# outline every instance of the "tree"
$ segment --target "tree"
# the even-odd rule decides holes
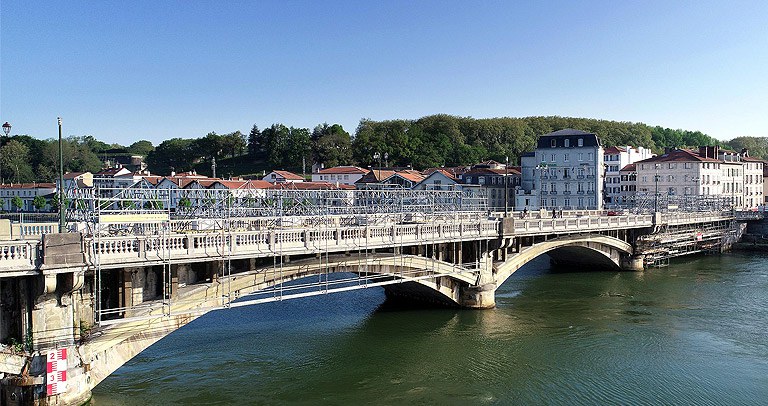
[[[127,148],[129,152],[136,155],[147,156],[150,152],[154,150],[155,148],[151,142],[146,140],[141,140],[133,143]]]
[[[167,173],[172,170],[179,171],[190,169],[195,161],[201,155],[196,150],[196,144],[195,140],[177,138],[173,138],[160,143],[147,157],[147,162],[151,171],[161,173]]]
[[[12,207],[16,209],[16,211],[20,211],[23,206],[23,201],[20,196],[15,196],[11,199],[11,203]]]
[[[331,167],[339,165],[346,165],[350,164],[352,159],[351,142],[350,134],[344,130],[342,126],[338,124],[330,125],[324,123],[314,128],[312,134],[313,151],[312,158],[315,163],[323,163],[327,167]]]
[[[223,137],[214,132],[210,132],[204,137],[194,140],[194,143],[200,155],[210,160],[212,158],[220,158],[220,156],[225,147],[223,141]]]
[[[248,136],[248,153],[255,159],[264,159],[264,143],[261,132],[258,128],[258,126],[254,124]]]
[[[3,175],[5,178],[17,183],[29,182],[33,181],[35,177],[29,162],[29,150],[27,146],[16,140],[12,140],[0,148],[0,163]]]
[[[264,141],[264,147],[268,164],[274,167],[282,167],[284,162],[284,156],[290,133],[289,129],[282,124],[274,124],[268,128],[267,128],[262,131],[262,138]]]
[[[38,211],[44,209],[47,204],[47,200],[42,196],[41,195],[37,195],[33,200],[33,204],[34,208]]]
[[[309,129],[305,128],[297,128],[291,127],[289,130],[289,134],[288,143],[284,145],[283,155],[284,159],[282,163],[284,167],[299,168],[308,161],[311,163],[312,144]]]
[[[240,131],[235,131],[235,132],[227,134],[221,137],[220,142],[222,149],[228,153],[231,157],[235,157],[238,153],[241,154],[244,149],[246,145],[245,139],[243,135]]]

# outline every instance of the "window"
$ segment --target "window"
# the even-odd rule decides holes
[[[551,162],[555,162],[556,156],[556,154],[551,154],[551,158],[550,160]]]
[[[570,154],[566,153],[564,155],[564,162],[569,162],[569,155]]]
[[[481,184],[485,184],[485,177],[483,176],[479,176],[478,179],[478,183]]]
[[[569,139],[565,139],[564,142],[564,147],[568,148],[570,145],[569,146],[570,142],[570,140]]]
[[[552,139],[551,142],[551,148],[555,148],[556,146],[556,139]]]
[[[686,162],[684,165],[684,168],[687,169],[691,169],[692,165],[690,162]]]
[[[590,163],[593,159],[593,155],[590,151],[590,153],[588,153],[588,158],[587,158],[589,162],[590,160]]]
[[[583,161],[583,153],[579,153],[578,156],[578,161]]]
[[[553,198],[551,200],[551,205],[553,208],[556,207],[556,200],[557,199]]]
[[[541,153],[540,157],[541,162],[545,162],[545,154],[543,153]]]
[[[674,169],[676,168],[676,164],[674,163],[669,163],[668,166],[669,169]]]
[[[583,147],[583,140],[584,139],[580,138],[578,140],[578,147]]]

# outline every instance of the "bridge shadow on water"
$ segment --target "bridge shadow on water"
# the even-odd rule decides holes
[[[590,269],[552,267],[545,254],[516,271],[496,292],[497,308],[489,310],[419,309],[388,306],[383,288],[378,287],[212,312],[180,329],[137,356],[93,391],[96,406],[160,404],[177,405],[284,404],[466,404],[489,403],[514,404],[625,404],[704,403],[718,396],[701,381],[730,393],[723,373],[734,374],[743,356],[729,356],[727,351],[745,351],[732,343],[745,339],[732,333],[765,320],[765,310],[755,311],[749,320],[737,320],[725,310],[734,305],[733,296],[746,302],[750,296],[723,289],[723,281],[733,279],[733,289],[746,289],[738,284],[751,283],[747,269],[765,267],[757,262],[743,263],[722,257],[700,258],[670,269],[641,272],[594,272]],[[765,348],[758,328],[752,328],[751,351],[758,354]],[[740,400],[756,400],[766,391],[750,387]],[[710,322],[712,311],[704,303],[724,313],[718,324]],[[756,376],[768,369],[753,361],[750,365]],[[722,271],[725,264],[746,269],[738,272]],[[708,361],[712,356],[720,360],[727,370]]]

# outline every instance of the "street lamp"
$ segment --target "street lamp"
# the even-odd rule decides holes
[[[6,136],[8,136],[12,127],[11,123],[5,122],[2,126],[3,131]],[[0,184],[2,184],[2,175],[0,170]]]
[[[62,135],[62,122],[61,117],[57,117],[58,127],[58,138],[59,160],[59,229],[59,233],[64,233],[66,226],[65,212],[64,203],[63,190],[64,192],[63,171],[63,158]]]
[[[507,155],[505,158],[505,166],[504,187],[504,217],[508,217],[508,174],[509,158]]]
[[[655,164],[655,177],[654,175],[655,186],[654,213],[658,212],[658,195],[659,197],[658,186],[659,176],[658,171],[660,167],[659,163]]]

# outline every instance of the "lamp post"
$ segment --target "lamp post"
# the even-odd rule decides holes
[[[509,157],[505,155],[505,165],[504,188],[504,217],[508,217],[508,175]]]
[[[8,136],[12,127],[12,126],[9,122],[5,122],[2,126],[3,131],[6,136]],[[0,171],[0,184],[2,184],[2,177],[1,168]]]
[[[62,134],[62,122],[61,117],[57,117],[58,127],[58,138],[59,160],[59,233],[63,233],[66,227],[66,223],[63,192],[64,191],[63,172],[63,157]]]
[[[655,177],[654,175],[655,186],[654,213],[658,212],[658,195],[659,197],[658,186],[659,176],[658,171],[660,167],[659,163],[655,164]]]

